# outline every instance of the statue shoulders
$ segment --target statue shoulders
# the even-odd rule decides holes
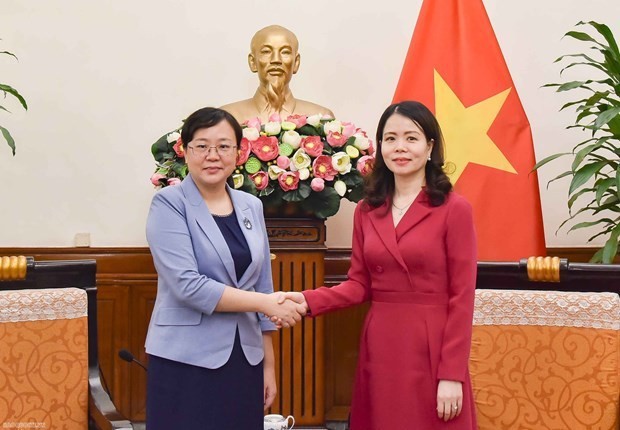
[[[325,107],[312,102],[307,101],[298,99],[297,98],[294,113],[299,114],[309,115],[321,114],[324,116],[329,116],[333,118],[335,117],[332,111]]]
[[[236,118],[241,124],[245,119],[257,116],[258,114],[255,107],[253,103],[253,99],[247,99],[238,101],[223,105],[219,108],[228,112]]]

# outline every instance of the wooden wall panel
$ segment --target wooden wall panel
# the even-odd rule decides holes
[[[129,417],[130,410],[130,396],[126,386],[129,378],[129,370],[128,365],[118,358],[118,350],[125,347],[129,344],[129,335],[125,328],[131,324],[128,310],[129,298],[129,288],[112,284],[103,283],[98,286],[97,297],[98,327],[98,342],[100,366],[102,370],[104,382],[107,386],[111,398],[121,413]]]
[[[129,347],[136,359],[148,366],[147,355],[144,346],[149,324],[155,301],[157,288],[156,281],[150,281],[138,282],[134,281],[131,289],[130,304],[130,313],[136,316],[131,327],[131,335]],[[143,421],[146,419],[146,389],[147,375],[144,369],[137,365],[132,365],[131,370],[131,415],[134,420]]]

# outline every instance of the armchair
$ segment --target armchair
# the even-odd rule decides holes
[[[33,258],[19,257],[0,257],[0,425],[18,428],[26,423],[32,428],[76,428],[125,430],[135,428],[117,410],[102,383],[98,360],[96,264],[95,260],[35,262]]]

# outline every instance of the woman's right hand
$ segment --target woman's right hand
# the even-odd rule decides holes
[[[276,292],[272,294],[266,295],[266,299],[263,313],[273,321],[276,320],[282,327],[291,327],[301,320],[307,311],[307,307],[305,303],[298,303],[293,300],[286,300],[286,293],[282,292]]]

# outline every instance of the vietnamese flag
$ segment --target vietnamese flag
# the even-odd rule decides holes
[[[479,246],[479,260],[513,261],[531,256],[546,255],[537,175],[530,172],[535,163],[532,137],[529,124],[483,4],[481,0],[424,0],[393,101],[414,100],[422,102],[434,112],[441,126],[446,144],[446,167],[456,191],[466,197],[473,207]]]

